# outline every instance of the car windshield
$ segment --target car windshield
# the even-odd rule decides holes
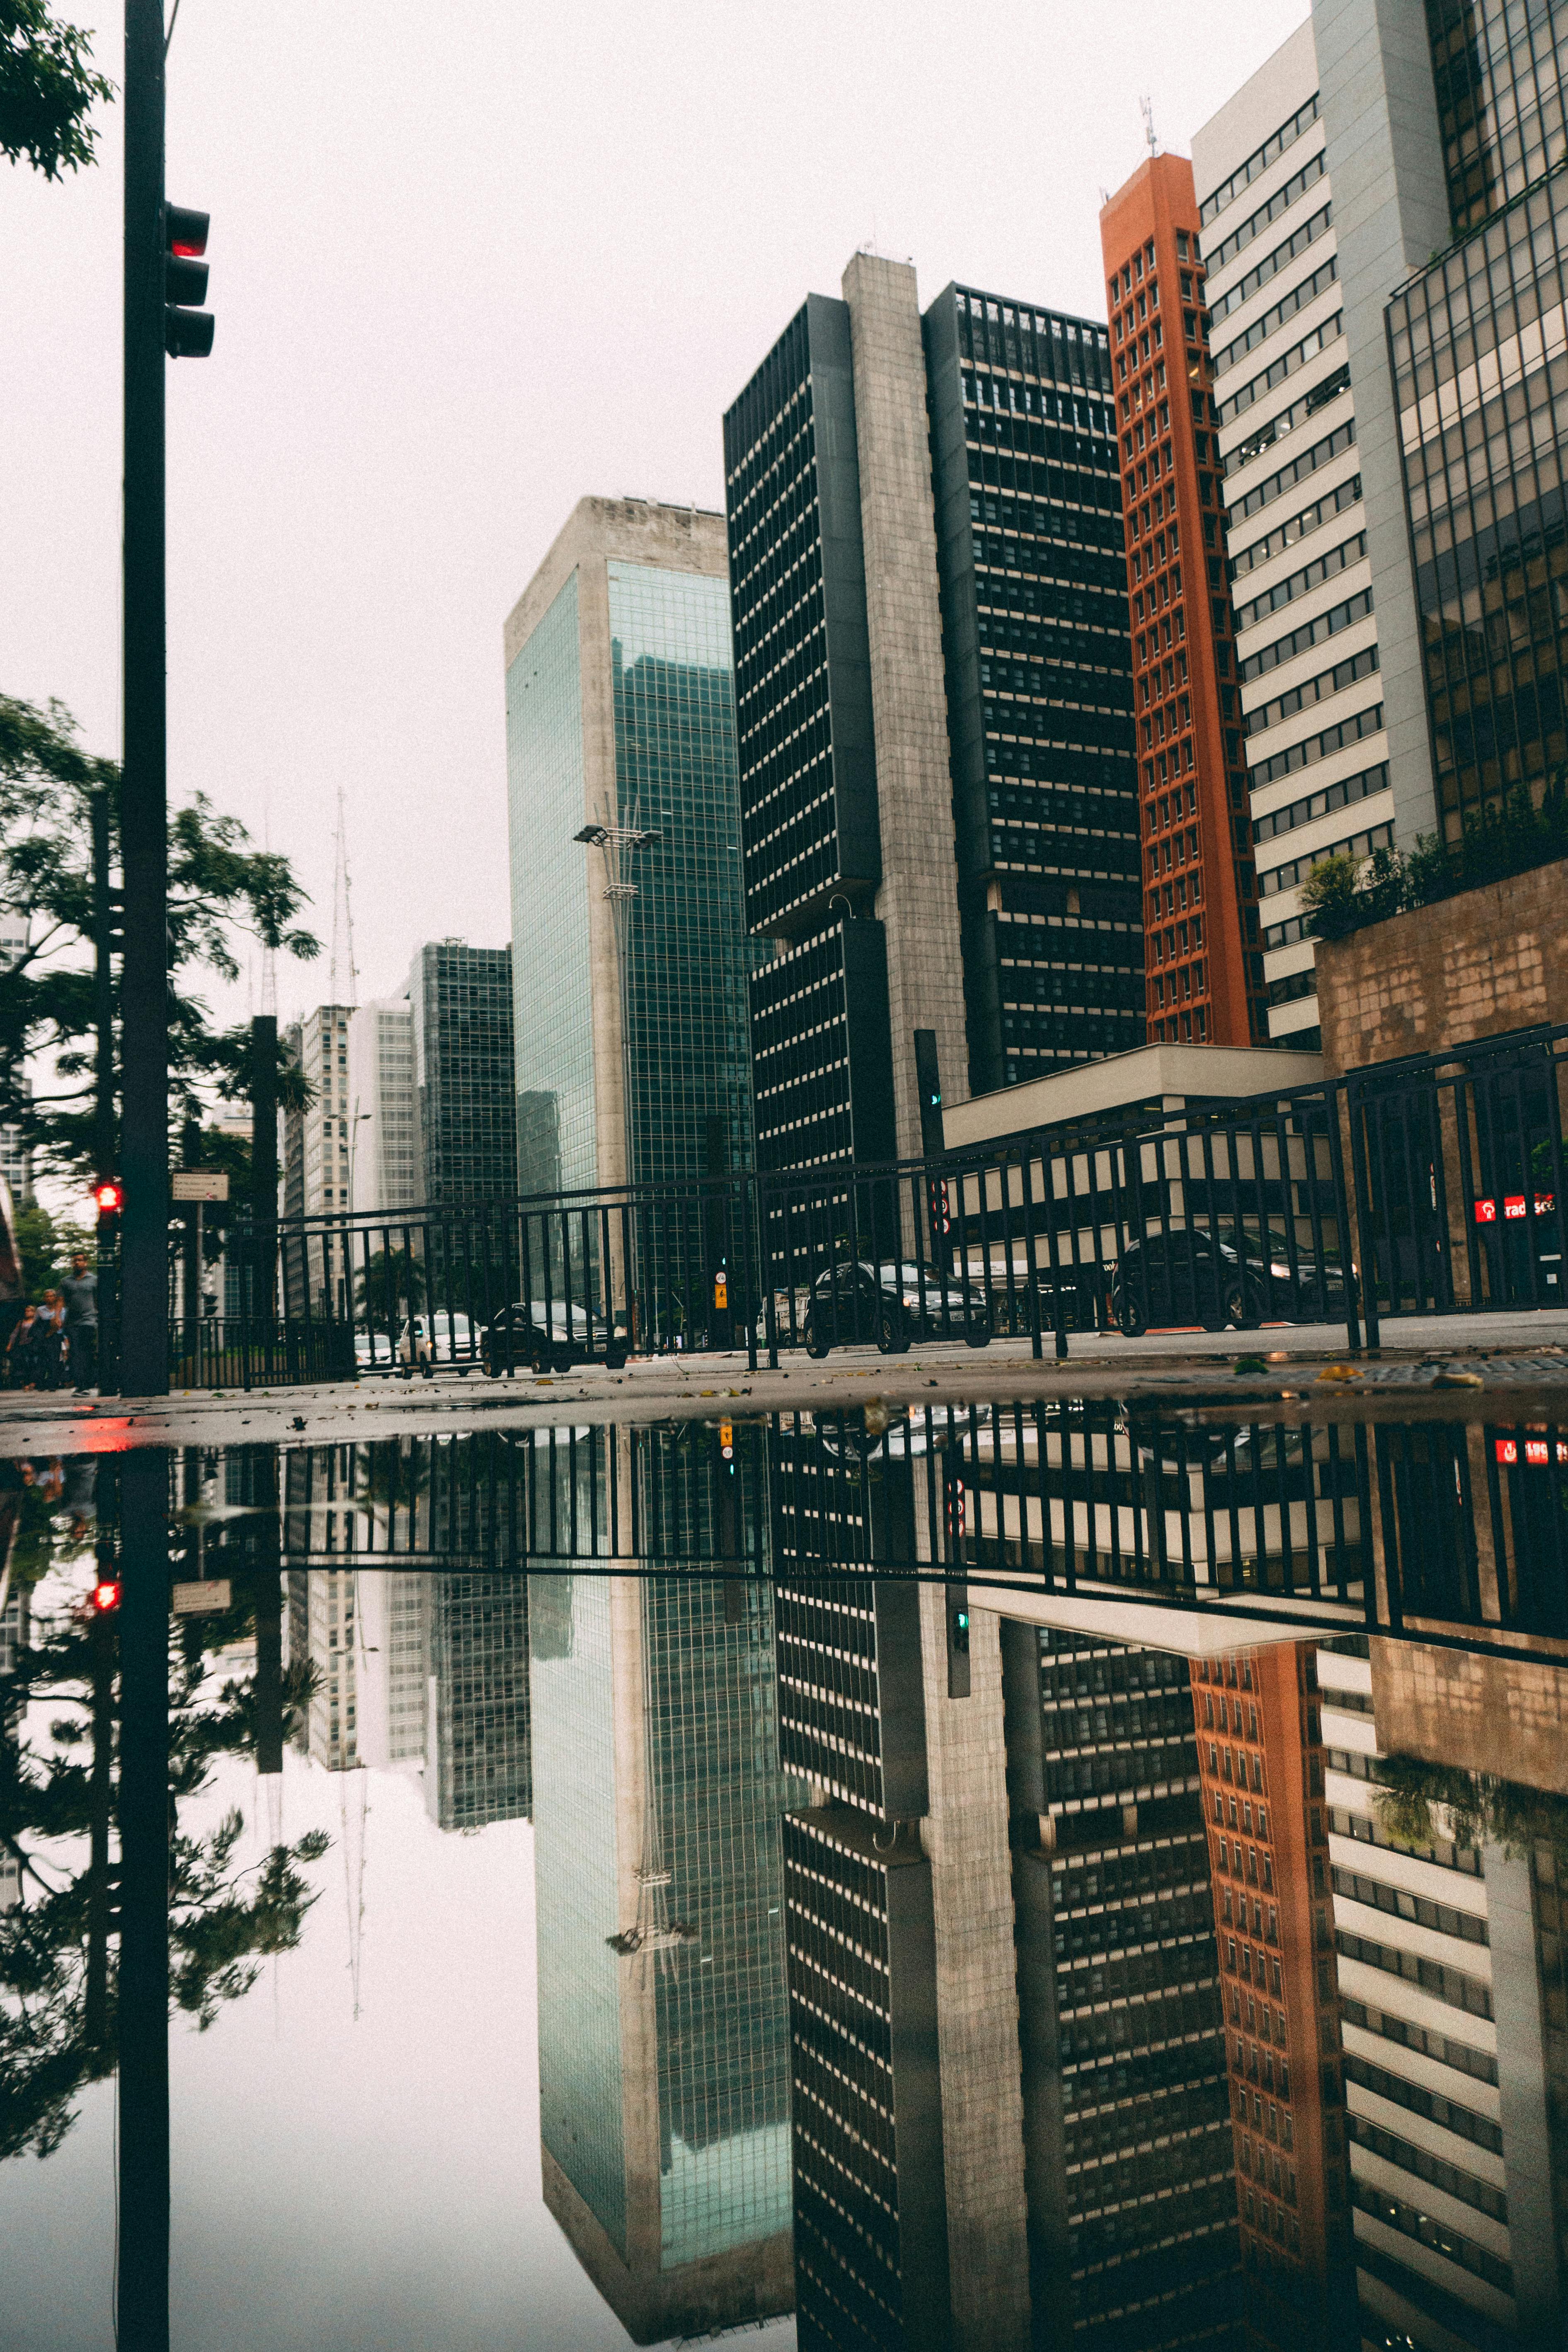
[[[942,1268],[933,1264],[922,1265],[913,1260],[896,1263],[889,1262],[878,1269],[884,1281],[894,1282],[906,1288],[916,1288],[922,1285],[960,1292],[963,1286],[944,1273]]]

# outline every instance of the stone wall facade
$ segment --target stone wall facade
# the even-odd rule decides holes
[[[1568,861],[1561,861],[1388,919],[1318,948],[1317,969],[1324,1072],[1331,1076],[1358,1066],[1442,1050],[1458,1044],[1539,1024],[1568,1022]]]

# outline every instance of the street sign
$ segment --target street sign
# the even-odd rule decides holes
[[[173,1171],[171,1179],[171,1196],[174,1202],[227,1202],[229,1179],[226,1172],[186,1170]]]
[[[171,1585],[170,1599],[172,1613],[178,1616],[226,1612],[232,1607],[232,1584],[228,1578],[215,1578],[205,1580],[175,1582]]]

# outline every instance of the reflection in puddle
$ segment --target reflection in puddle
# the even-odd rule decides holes
[[[0,2152],[53,2154],[89,2086],[119,2067],[122,2154],[150,2199],[138,2269],[121,2235],[121,2320],[161,2339],[156,2196],[168,2146],[151,2020],[214,2026],[304,1958],[323,1891],[346,1891],[353,2000],[341,2063],[353,2079],[363,1938],[376,1932],[364,1830],[380,1776],[418,1779],[432,1835],[531,1820],[536,1936],[516,1980],[535,2012],[542,2204],[615,2330],[640,2343],[773,2321],[805,2346],[1539,2345],[1561,2340],[1568,2232],[1564,1445],[1548,1426],[1000,1403],[910,1412],[873,1400],[850,1414],[649,1428],[580,1426],[363,1445],[11,1466],[0,1493]],[[338,1829],[289,1837],[269,1797],[289,1748],[289,1770],[335,1776]],[[238,1759],[252,1772],[267,1843],[202,1810],[201,1793]],[[350,2340],[356,2279],[346,2250],[340,2336]],[[409,2118],[408,2199],[417,2200],[420,2126]],[[563,2340],[520,2309],[511,2337]]]

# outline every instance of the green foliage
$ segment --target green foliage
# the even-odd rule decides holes
[[[395,1250],[373,1253],[354,1280],[355,1303],[368,1322],[383,1332],[392,1328],[424,1305],[426,1291],[426,1274],[423,1263],[407,1250]]]
[[[80,751],[69,714],[55,702],[46,711],[0,695],[0,909],[26,932],[27,947],[0,975],[0,1124],[15,1124],[44,1169],[87,1178],[94,1172],[91,808],[96,791],[109,793],[112,842],[118,832],[118,769]],[[239,975],[237,938],[305,960],[321,952],[318,940],[298,922],[305,896],[282,856],[252,848],[244,826],[200,795],[171,816],[169,836],[169,1036],[171,1125],[200,1116],[204,1097],[244,1100],[250,1085],[250,1034],[247,1025],[216,1033],[192,983],[206,971],[230,982]],[[311,1098],[309,1081],[279,1045],[279,1100],[284,1108],[305,1108]],[[26,1066],[42,1061],[53,1077],[31,1093],[24,1081]]]
[[[96,1237],[85,1224],[54,1217],[36,1201],[18,1208],[15,1216],[16,1237],[22,1265],[26,1299],[37,1301],[45,1288],[57,1286],[68,1272],[72,1255],[80,1250],[93,1262],[96,1252]]]
[[[1472,1847],[1493,1842],[1510,1853],[1521,1853],[1541,1842],[1568,1853],[1568,1800],[1501,1780],[1408,1756],[1394,1755],[1382,1759],[1378,1769],[1383,1783],[1374,1799],[1377,1818],[1385,1833],[1400,1843],[1417,1850],[1431,1846],[1440,1836],[1450,1835],[1458,1844]],[[1435,1820],[1434,1808],[1445,1808],[1451,1826],[1445,1830]]]
[[[1568,772],[1559,768],[1549,780],[1539,804],[1522,782],[1502,803],[1468,815],[1459,842],[1448,844],[1436,835],[1419,836],[1406,854],[1381,846],[1363,864],[1342,853],[1318,862],[1300,887],[1311,935],[1324,939],[1339,938],[1394,915],[1568,857]]]
[[[89,67],[92,39],[85,30],[53,19],[44,0],[0,0],[0,150],[11,162],[26,161],[49,179],[94,161],[97,133],[86,121],[94,100],[111,99],[114,85]]]

